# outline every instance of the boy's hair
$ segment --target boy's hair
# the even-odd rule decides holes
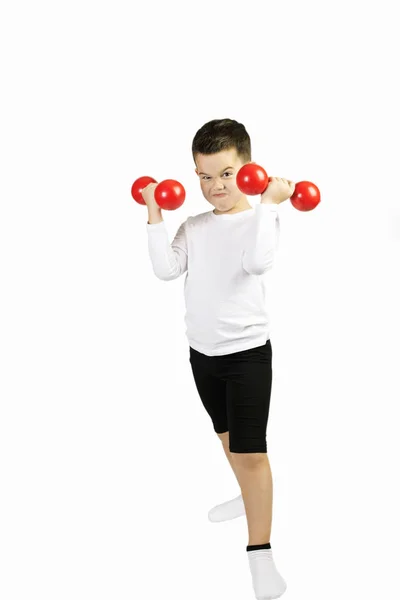
[[[251,161],[251,140],[243,124],[231,119],[226,118],[224,119],[215,119],[208,122],[201,127],[196,133],[192,143],[192,153],[194,162],[198,153],[206,155],[217,153],[221,151],[228,150],[235,148],[238,156],[244,164]]]

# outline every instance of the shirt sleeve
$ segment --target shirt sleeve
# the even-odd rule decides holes
[[[256,206],[247,246],[244,251],[242,257],[242,264],[244,269],[250,274],[261,275],[271,269],[273,265],[275,252],[278,250],[279,243],[280,227],[279,216],[277,210],[277,204],[266,204],[258,203]]]
[[[159,279],[167,281],[175,279],[181,275],[187,270],[188,258],[186,231],[186,221],[181,224],[172,243],[170,245],[165,222],[161,221],[160,223],[152,224],[147,223],[148,243],[148,249],[154,273]]]

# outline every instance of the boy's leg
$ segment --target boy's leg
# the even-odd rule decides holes
[[[257,545],[269,543],[271,534],[273,497],[273,487],[272,474],[267,453],[238,453],[232,452],[231,456],[233,460],[236,475],[242,492],[242,496],[245,508],[247,521],[249,538],[248,545]]]
[[[221,522],[231,520],[245,515],[245,510],[243,500],[240,493],[237,497],[216,506],[209,511],[208,517],[211,522]],[[235,470],[235,466],[229,448],[229,431],[217,434],[222,443],[225,454],[239,485],[239,482]]]
[[[269,339],[265,345],[241,353],[227,368],[227,400],[228,428],[230,432],[230,448],[232,460],[242,493],[247,518],[249,538],[248,546],[270,544],[272,519],[273,489],[272,475],[268,457],[266,435],[272,385],[272,347]]]
[[[278,571],[274,563],[270,541],[271,536],[273,493],[272,475],[267,450],[266,434],[272,383],[272,345],[268,339],[264,346],[252,349],[235,356],[227,365],[227,409],[230,440],[229,449],[241,490],[247,519],[249,541],[246,549],[253,582],[253,586],[257,600],[273,599],[280,597],[287,589],[286,583]]]
[[[240,484],[245,507],[248,527],[249,541],[247,552],[256,600],[273,599],[278,598],[283,595],[287,588],[287,584],[275,566],[270,541],[272,517],[272,476],[268,457],[266,453],[238,453],[232,452],[236,471]]]

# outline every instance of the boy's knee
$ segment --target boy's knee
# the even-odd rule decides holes
[[[231,452],[232,458],[236,466],[244,468],[251,469],[257,467],[265,462],[267,455],[265,452],[248,453],[244,452],[245,453],[239,452]]]

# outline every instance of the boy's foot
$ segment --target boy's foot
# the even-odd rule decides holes
[[[287,588],[287,584],[278,571],[274,563],[271,549],[247,550],[249,564],[252,577],[253,589],[257,600],[272,600],[278,598],[283,595]]]
[[[245,515],[245,509],[243,500],[241,494],[239,496],[231,500],[216,506],[209,511],[208,517],[211,522],[220,522],[234,519],[239,517]]]

